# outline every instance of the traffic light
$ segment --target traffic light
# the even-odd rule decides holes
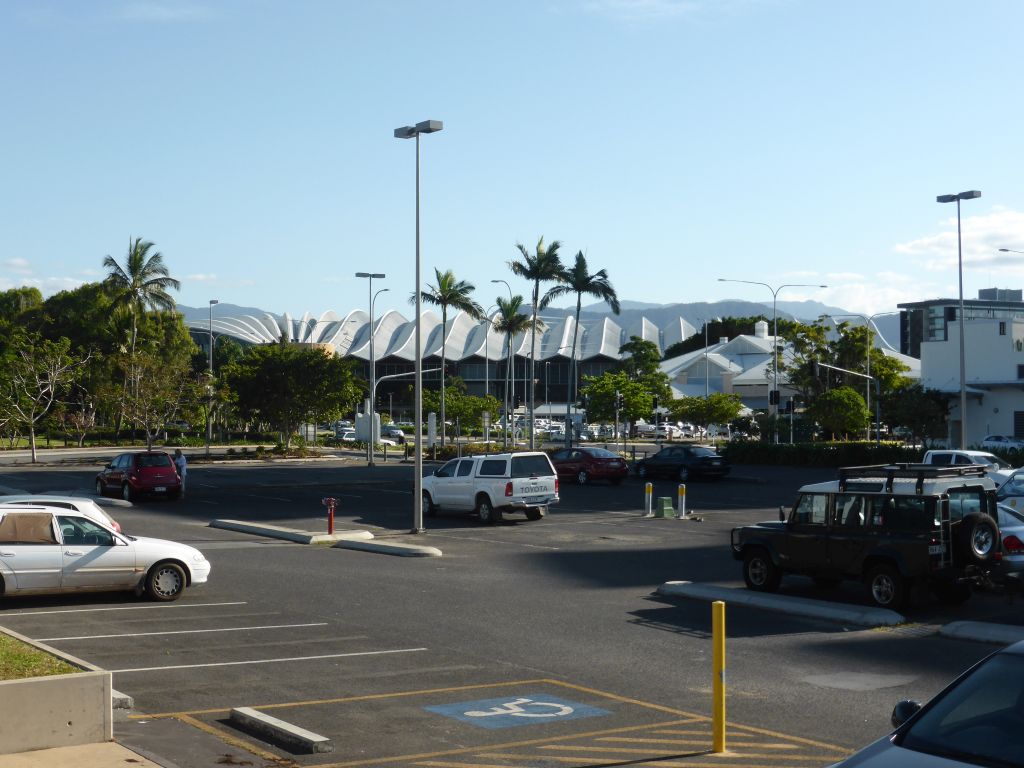
[[[620,392],[616,391],[615,394],[615,398],[614,402],[616,410],[621,410],[624,406],[624,397]]]
[[[780,403],[779,390],[772,389],[769,394],[769,405],[777,405]]]
[[[653,396],[653,402],[652,409],[653,411],[657,411],[659,406],[659,401],[657,396]]]
[[[520,395],[515,395],[514,398],[514,408],[517,409],[521,407],[522,399]]]

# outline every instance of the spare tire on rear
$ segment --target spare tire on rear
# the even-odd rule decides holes
[[[1000,537],[998,527],[994,519],[988,514],[972,514],[966,516],[958,523],[953,526],[954,551],[961,565],[978,564],[987,564],[994,561],[998,553]]]

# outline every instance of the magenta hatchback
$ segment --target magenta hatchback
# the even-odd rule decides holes
[[[161,496],[173,499],[179,498],[181,494],[181,482],[171,456],[164,451],[147,451],[145,452],[125,453],[116,457],[96,476],[95,485],[96,494],[101,496],[112,490],[117,490],[123,499],[132,500],[146,494]]]

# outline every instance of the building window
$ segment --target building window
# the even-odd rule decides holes
[[[1000,321],[999,324],[999,335],[1004,336],[1006,335],[1006,322],[1004,321]]]
[[[1017,364],[1017,376],[1018,380],[1024,380],[1024,365]]]

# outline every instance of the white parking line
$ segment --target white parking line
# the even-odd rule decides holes
[[[378,651],[357,652],[299,657],[290,657],[286,658],[212,663],[185,665],[175,665],[140,668],[132,668],[108,670],[113,673],[126,673],[177,670],[257,664],[263,664],[351,657],[418,652],[429,650],[426,648],[409,648]]]
[[[255,626],[247,627],[225,628],[167,631],[161,632],[133,633],[99,635],[55,637],[45,638],[34,638],[42,642],[80,640],[123,638],[153,636],[225,632],[256,630],[326,626],[327,622],[314,623]]]
[[[67,609],[42,611],[2,612],[4,618],[12,616],[31,616],[57,614],[72,613],[137,610],[168,609],[178,609],[202,607],[218,607],[223,606],[246,605],[247,601],[230,602],[203,604],[161,605],[155,605],[77,609]]]

